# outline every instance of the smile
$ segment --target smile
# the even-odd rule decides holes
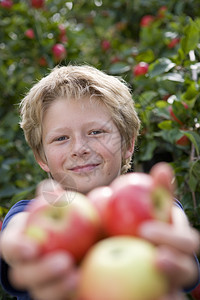
[[[88,164],[86,165],[80,166],[76,166],[70,169],[70,171],[77,173],[83,173],[88,172],[93,170],[101,164]]]

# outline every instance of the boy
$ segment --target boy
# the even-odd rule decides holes
[[[128,170],[139,128],[140,123],[134,108],[132,99],[129,89],[123,81],[89,66],[68,66],[66,67],[56,67],[52,72],[37,83],[33,87],[21,103],[21,126],[24,131],[26,139],[31,148],[40,167],[61,185],[63,189],[73,188],[82,193],[87,194],[96,187],[107,186],[118,176]],[[20,299],[53,300],[62,300],[71,299],[78,283],[78,272],[70,255],[61,251],[39,258],[37,246],[23,237],[22,232],[28,213],[24,211],[29,201],[19,201],[10,211],[4,220],[3,231],[1,239],[2,249],[1,272],[1,282],[6,290]],[[185,216],[180,208],[174,206],[175,215],[174,220],[174,226],[152,222],[144,226],[141,232],[142,236],[159,245],[160,250],[157,259],[157,264],[169,277],[171,281],[171,290],[165,299],[183,299],[179,291],[184,288],[189,288],[196,285],[198,281],[198,266],[194,259],[193,254],[198,249],[198,236],[195,230],[189,228]],[[170,168],[164,164],[157,167],[152,173],[156,180],[161,181],[170,189],[172,176]]]

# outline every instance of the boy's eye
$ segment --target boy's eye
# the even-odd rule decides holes
[[[58,138],[57,137],[56,141],[60,141],[67,140],[69,138],[66,136],[62,136]]]
[[[94,130],[90,132],[90,135],[96,135],[100,134],[104,132],[103,130]]]

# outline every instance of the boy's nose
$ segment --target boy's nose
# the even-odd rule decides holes
[[[90,153],[91,151],[91,150],[86,140],[82,139],[78,139],[80,140],[74,142],[73,144],[72,151],[72,156],[78,156],[80,157]]]

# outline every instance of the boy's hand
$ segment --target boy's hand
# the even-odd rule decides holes
[[[21,290],[27,290],[35,300],[67,300],[71,299],[75,293],[78,279],[78,272],[74,265],[72,257],[65,252],[59,252],[53,253],[40,257],[37,245],[25,238],[22,233],[27,217],[27,211],[16,215],[10,222],[7,227],[3,232],[1,236],[1,242],[2,248],[1,254],[7,263],[10,265],[9,276],[10,281],[14,288]]]
[[[55,253],[48,254],[43,257],[39,259],[35,259],[27,261],[20,262],[17,266],[11,269],[10,276],[11,281],[13,285],[17,288],[21,290],[28,290],[31,295],[33,299],[42,300],[68,300],[72,299],[75,295],[78,278],[78,273],[73,264],[73,260],[70,256],[63,252],[57,252]]]
[[[198,272],[197,265],[194,258],[194,253],[198,252],[200,241],[200,236],[196,229],[191,228],[185,215],[181,209],[175,206],[174,205],[172,215],[172,224],[168,224],[156,221],[145,223],[141,228],[141,236],[157,245],[158,245],[158,254],[156,262],[159,268],[163,270],[168,276],[173,290],[187,288],[188,288],[196,283],[198,276]],[[173,195],[174,189],[172,182],[173,180],[173,173],[168,164],[160,163],[152,167],[151,174],[158,183],[165,186]]]

